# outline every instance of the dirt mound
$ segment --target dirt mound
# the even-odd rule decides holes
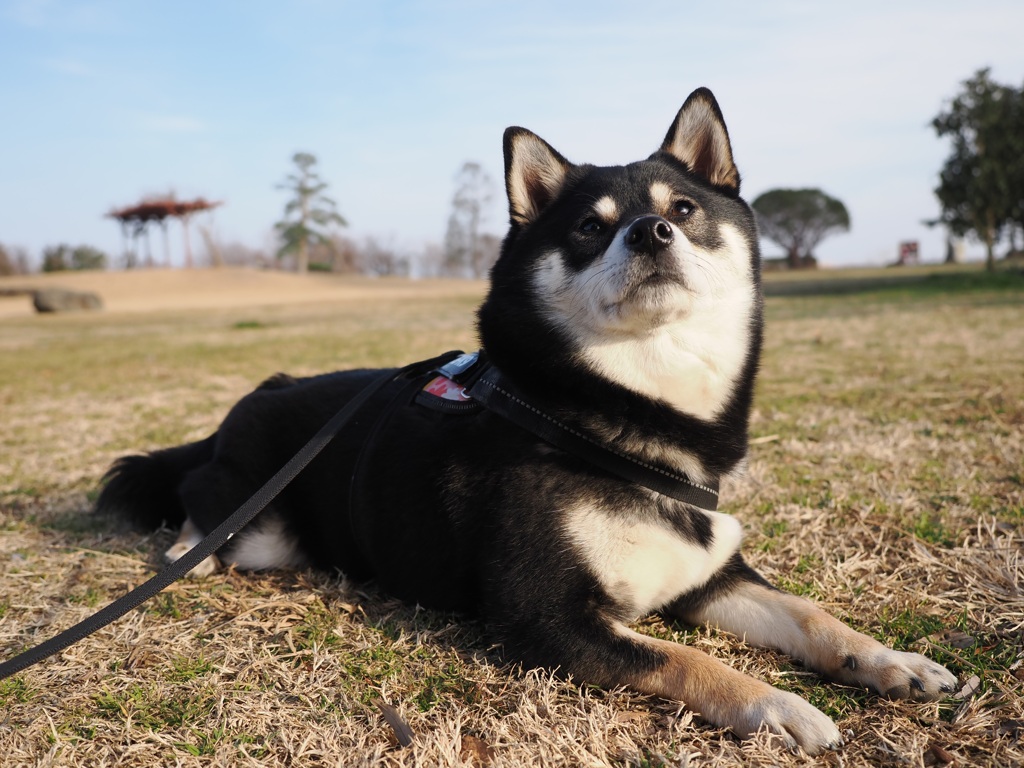
[[[334,302],[365,298],[383,299],[425,295],[480,295],[481,285],[475,281],[383,279],[316,274],[306,275],[247,269],[175,270],[150,269],[118,272],[87,271],[54,273],[0,278],[0,317],[33,314],[31,300],[22,295],[4,295],[16,292],[55,288],[96,293],[102,300],[106,312],[142,312],[158,310],[198,309]]]

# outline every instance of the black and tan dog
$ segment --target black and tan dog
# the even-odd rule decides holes
[[[511,128],[505,134],[505,169],[511,224],[477,323],[483,352],[394,383],[269,508],[218,552],[219,561],[245,569],[310,566],[341,570],[354,579],[372,578],[399,597],[427,606],[478,613],[509,658],[603,686],[623,685],[683,702],[707,720],[747,737],[763,727],[812,754],[841,745],[840,733],[830,719],[801,698],[739,673],[693,648],[647,637],[629,628],[630,621],[654,611],[688,623],[716,625],[757,645],[780,649],[828,678],[896,697],[934,701],[953,689],[954,675],[920,655],[890,650],[804,601],[775,589],[747,565],[740,554],[741,527],[734,518],[715,511],[718,479],[742,465],[747,449],[747,425],[761,344],[762,302],[754,215],[742,199],[726,127],[713,94],[702,88],[688,97],[657,153],[621,168],[574,165],[527,129]],[[205,441],[122,459],[112,469],[98,505],[150,525],[182,525],[182,536],[167,556],[177,558],[229,515],[377,372],[360,370],[300,379],[277,375],[235,405],[217,432]],[[200,567],[208,572],[220,564],[213,557]]]

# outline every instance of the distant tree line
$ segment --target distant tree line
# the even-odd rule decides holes
[[[203,228],[210,265],[287,265],[302,273],[310,270],[379,275],[411,275],[430,277],[485,278],[499,254],[501,239],[483,229],[493,196],[493,181],[478,162],[465,162],[455,176],[455,189],[443,245],[428,245],[418,254],[403,252],[384,239],[366,238],[360,242],[340,235],[339,229],[347,226],[318,171],[314,154],[300,151],[291,157],[295,168],[277,187],[289,192],[282,219],[274,225],[280,243],[274,255],[236,243],[220,244]],[[939,217],[928,224],[943,225],[955,236],[972,235],[985,244],[987,267],[993,268],[995,246],[1005,239],[1011,253],[1024,250],[1024,88],[994,82],[986,68],[962,83],[962,89],[931,122],[939,137],[950,139],[951,151],[941,170],[935,193],[942,209]],[[816,267],[815,249],[827,237],[850,230],[850,215],[843,202],[816,188],[779,189],[765,191],[752,202],[762,236],[783,248],[789,268]],[[73,247],[65,244],[45,248],[42,255],[42,271],[104,269],[110,263],[106,253],[86,245]],[[24,250],[0,247],[0,275],[30,271],[29,259]]]
[[[328,185],[320,176],[315,155],[298,151],[291,157],[295,168],[277,187],[289,193],[282,219],[274,225],[277,242],[269,251],[236,242],[225,242],[216,237],[210,225],[200,225],[199,230],[206,247],[206,263],[210,266],[251,266],[262,268],[280,266],[300,272],[315,271],[390,276],[485,278],[500,252],[501,238],[484,231],[489,206],[494,197],[493,182],[478,162],[465,162],[455,176],[455,190],[443,245],[426,244],[418,253],[403,250],[387,239],[368,237],[358,241],[340,234],[348,222],[338,211],[336,202],[326,194]],[[104,269],[113,264],[107,254],[91,246],[61,244],[43,249],[41,267],[44,272],[71,270]],[[27,273],[32,267],[25,250],[0,247],[0,275]]]
[[[88,245],[71,246],[66,244],[44,247],[42,254],[41,272],[53,272],[69,270],[104,270],[108,264],[108,256],[103,251]],[[32,264],[27,251],[21,248],[11,248],[0,244],[0,276],[27,274],[32,271]]]
[[[101,270],[106,268],[108,260],[107,255],[98,249],[87,245],[81,245],[74,247],[64,244],[44,248],[43,253],[42,272],[53,272],[69,270]]]
[[[962,83],[962,89],[931,122],[938,136],[950,139],[951,150],[940,172],[940,181],[935,190],[941,209],[940,218],[928,223],[945,225],[955,235],[972,235],[986,246],[986,268],[994,269],[996,244],[1005,239],[1010,253],[1019,252],[1022,246],[1019,239],[1024,232],[1024,88],[995,83],[986,67]]]
[[[950,153],[939,172],[939,184],[934,190],[940,205],[940,216],[927,224],[945,226],[953,236],[972,236],[985,245],[987,269],[994,269],[996,245],[1005,241],[1008,255],[1024,252],[1024,88],[995,82],[986,67],[962,83],[961,90],[930,123],[939,137],[950,140]],[[850,216],[842,202],[817,189],[772,189],[752,201],[761,235],[784,248],[789,268],[815,266],[814,249],[826,236],[850,230]]]
[[[381,277],[390,276],[442,277],[447,275],[442,246],[428,244],[417,250],[403,249],[389,240],[372,236],[358,239],[335,232],[309,245],[307,271],[340,274],[357,274]],[[237,242],[222,242],[208,233],[206,239],[206,254],[199,261],[210,266],[244,266],[264,269],[280,267],[288,269],[295,268],[292,256],[279,256],[277,250],[256,248]]]
[[[482,278],[487,275],[500,250],[500,238],[483,231],[487,209],[493,198],[493,183],[480,164],[475,162],[465,162],[455,177],[456,188],[443,246],[439,248],[428,246],[417,256],[400,252],[388,242],[370,237],[358,243],[339,234],[338,229],[348,226],[347,221],[338,211],[336,202],[325,193],[329,185],[319,176],[315,154],[300,152],[291,157],[296,169],[277,187],[289,193],[283,218],[274,225],[280,242],[275,255],[279,262],[290,264],[297,272],[318,271],[369,274],[379,276],[414,274],[426,277]]]

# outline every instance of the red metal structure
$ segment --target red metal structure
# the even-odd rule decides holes
[[[164,236],[164,259],[169,265],[169,247],[167,239],[167,218],[179,218],[183,226],[186,268],[191,268],[193,263],[188,230],[188,223],[190,216],[198,212],[211,210],[223,204],[220,200],[213,202],[200,198],[190,201],[177,200],[173,197],[147,199],[135,205],[112,210],[106,215],[120,222],[125,245],[124,250],[128,260],[126,265],[130,268],[135,266],[138,248],[128,249],[127,242],[130,235],[136,246],[139,237],[146,234],[147,258],[147,266],[152,266],[152,254],[149,246],[148,231],[149,224],[155,222],[160,225]]]

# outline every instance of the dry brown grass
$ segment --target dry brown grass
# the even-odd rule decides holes
[[[56,658],[0,684],[0,762],[13,765],[701,765],[984,765],[1024,765],[1022,528],[1024,513],[1024,285],[1013,281],[961,290],[952,285],[830,298],[772,299],[750,474],[724,495],[725,508],[744,521],[748,556],[770,579],[816,600],[855,626],[901,648],[922,650],[979,685],[961,698],[935,705],[897,703],[822,683],[782,656],[751,649],[729,636],[644,620],[639,629],[702,648],[745,671],[805,696],[837,720],[850,741],[842,752],[812,761],[758,740],[742,743],[705,726],[678,705],[623,692],[582,688],[539,671],[523,673],[500,666],[477,624],[400,605],[368,587],[323,574],[224,575],[173,585],[164,595]],[[124,292],[138,303],[95,315],[40,317],[10,314],[0,322],[0,647],[13,654],[82,618],[150,574],[171,534],[146,537],[115,531],[86,513],[99,475],[117,454],[204,436],[237,397],[278,368],[305,373],[349,365],[405,361],[452,347],[472,348],[471,315],[481,287],[352,283],[319,278],[284,302],[266,301],[266,291],[176,310],[167,296],[145,298],[137,284]],[[377,702],[393,707],[415,736],[412,746],[402,747]]]

